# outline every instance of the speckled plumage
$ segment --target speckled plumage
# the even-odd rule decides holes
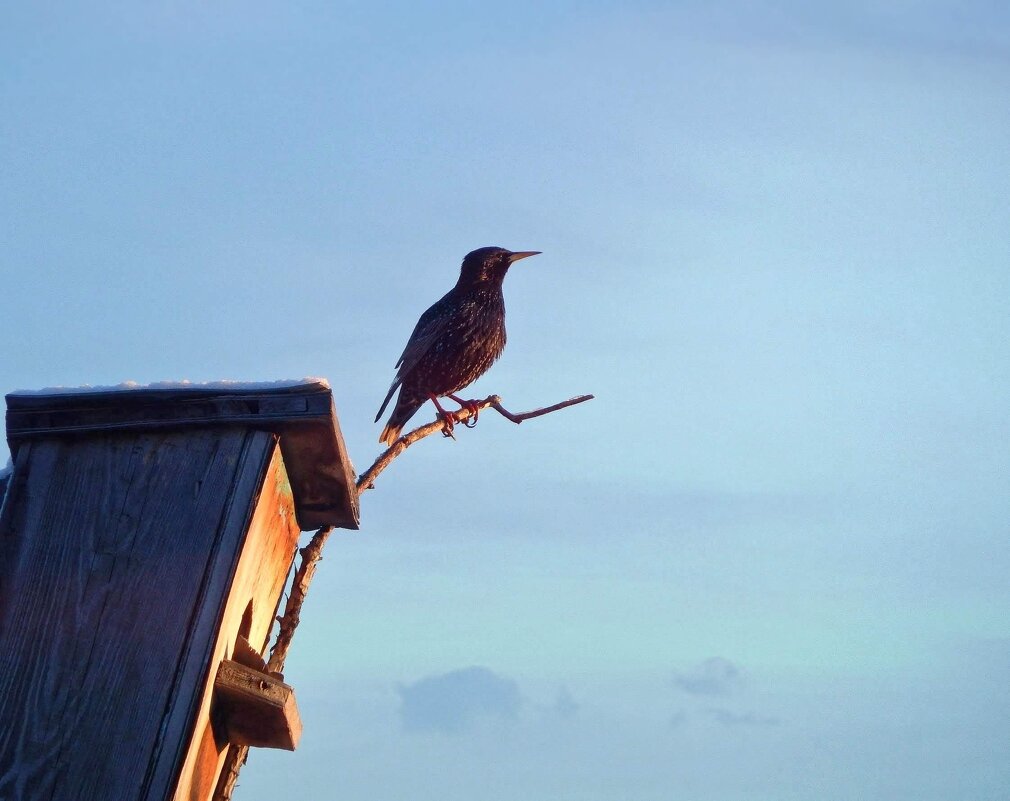
[[[488,247],[473,251],[464,258],[457,285],[421,315],[396,366],[399,370],[375,418],[378,422],[396,389],[400,389],[396,404],[378,441],[392,445],[405,424],[427,400],[454,394],[471,383],[488,370],[501,354],[506,344],[505,311],[502,283],[509,268],[514,261],[537,253],[532,251],[514,253],[498,247]]]

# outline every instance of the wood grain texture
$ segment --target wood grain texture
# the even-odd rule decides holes
[[[331,390],[325,382],[311,382],[272,388],[179,387],[138,389],[127,391],[91,391],[51,394],[7,394],[7,433],[12,453],[16,453],[21,443],[58,434],[119,431],[181,430],[185,428],[232,425],[278,433],[292,484],[299,521],[305,531],[327,525],[357,529],[359,518],[359,504],[354,473],[339,427]]]
[[[246,431],[243,450],[236,462],[236,469],[220,532],[217,559],[213,558],[202,586],[204,601],[200,603],[190,627],[193,633],[182,656],[175,680],[175,697],[166,717],[162,731],[163,748],[159,748],[145,784],[143,798],[147,801],[159,801],[172,797],[181,769],[188,757],[195,725],[200,719],[204,686],[215,665],[223,614],[240,558],[242,547],[270,461],[277,448],[277,436],[261,431]]]
[[[21,444],[17,454],[17,480],[0,524],[0,800],[89,801],[93,799],[166,799],[169,795],[199,698],[200,678],[214,644],[223,598],[235,569],[237,554],[275,439],[270,433],[223,428],[184,432],[110,433],[82,438],[44,438]]]
[[[299,535],[291,489],[280,449],[276,447],[272,450],[234,575],[218,625],[216,642],[207,662],[208,668],[203,677],[200,703],[192,741],[183,761],[175,797],[176,801],[206,801],[210,796],[203,792],[209,780],[215,785],[229,745],[223,727],[215,727],[214,682],[219,664],[235,655],[240,636],[249,642],[258,653],[264,654],[287,577],[294,559]],[[216,748],[212,750],[205,745],[213,733]]]
[[[229,743],[233,744],[294,750],[301,735],[302,726],[292,688],[279,679],[231,660],[224,660],[220,665],[214,684],[217,705]]]

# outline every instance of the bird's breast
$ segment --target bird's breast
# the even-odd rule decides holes
[[[500,293],[472,293],[459,299],[447,316],[442,332],[415,371],[419,384],[425,385],[432,394],[442,395],[458,391],[486,372],[502,353],[506,341],[504,301]]]

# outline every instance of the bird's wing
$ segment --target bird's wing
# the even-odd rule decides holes
[[[397,373],[377,414],[376,423],[381,417],[393,394],[405,377],[416,365],[444,331],[448,317],[444,305],[449,297],[449,293],[422,314],[409,338],[406,346],[395,366]]]
[[[395,367],[398,368],[395,381],[400,382],[417,364],[444,332],[448,321],[453,316],[448,313],[449,293],[424,312],[419,319]]]

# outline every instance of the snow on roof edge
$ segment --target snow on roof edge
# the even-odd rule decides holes
[[[116,385],[83,385],[74,387],[56,386],[33,390],[19,389],[12,391],[9,395],[30,396],[123,392],[147,390],[195,389],[218,390],[264,390],[285,388],[309,384],[318,384],[327,389],[331,388],[327,379],[319,377],[306,377],[298,379],[286,379],[271,381],[245,381],[223,380],[207,382],[193,382],[188,380],[176,381],[162,381],[145,384],[129,381]]]

